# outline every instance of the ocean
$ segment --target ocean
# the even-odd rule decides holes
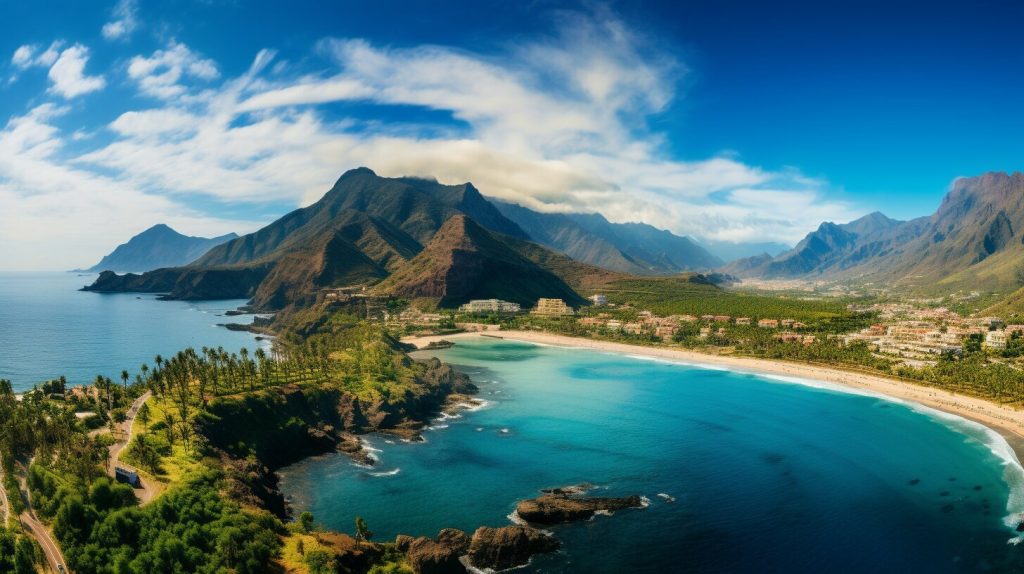
[[[133,376],[143,362],[152,366],[156,354],[171,355],[187,347],[221,346],[230,351],[237,351],[244,346],[254,351],[260,344],[251,333],[232,331],[215,325],[219,323],[250,322],[252,316],[226,317],[222,314],[245,303],[241,300],[205,302],[160,301],[152,294],[102,294],[77,291],[81,287],[94,281],[96,275],[71,273],[4,273],[0,274],[0,379],[10,379],[16,391],[23,391],[42,381],[65,375],[70,384],[91,383],[99,373],[118,382],[121,371],[126,368]]]
[[[802,382],[598,352],[473,338],[447,350],[430,352],[473,377],[488,405],[481,409],[435,420],[423,443],[406,443],[384,436],[366,437],[379,462],[374,468],[360,468],[340,454],[305,460],[282,471],[282,488],[297,510],[310,510],[325,527],[351,532],[356,515],[364,517],[379,541],[403,534],[434,536],[441,529],[507,525],[517,500],[538,495],[538,489],[590,482],[599,496],[643,495],[650,507],[551,528],[564,544],[559,553],[538,557],[519,572],[642,573],[689,572],[881,573],[1020,572],[1024,545],[1015,547],[1014,516],[1023,509],[1024,472],[1003,439],[980,425],[915,406]]]

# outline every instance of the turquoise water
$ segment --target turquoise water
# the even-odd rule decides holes
[[[488,407],[435,423],[423,444],[407,444],[376,435],[368,439],[380,460],[374,469],[359,468],[338,454],[308,460],[284,470],[283,488],[298,509],[308,509],[327,527],[351,532],[354,516],[363,515],[380,540],[399,534],[432,535],[445,526],[472,530],[481,525],[505,525],[517,499],[534,496],[540,488],[592,482],[602,495],[644,495],[651,506],[554,529],[565,545],[560,553],[535,559],[525,572],[831,572],[1019,572],[1023,548],[1006,544],[1014,534],[1003,520],[1019,508],[1020,469],[1003,441],[980,426],[879,399],[750,375],[588,351],[478,339],[435,354],[473,377]],[[673,504],[661,499],[659,492],[676,498]]]
[[[245,301],[188,302],[158,301],[153,294],[102,294],[77,291],[80,287],[93,281],[96,276],[71,273],[0,273],[0,377],[12,380],[15,390],[24,390],[41,381],[65,375],[72,384],[89,383],[99,373],[117,380],[123,368],[133,372],[144,362],[152,365],[155,354],[170,355],[186,347],[219,346],[235,351],[244,346],[253,349],[259,344],[250,333],[230,331],[215,324],[250,321],[251,317],[222,317],[223,312],[237,307]]]

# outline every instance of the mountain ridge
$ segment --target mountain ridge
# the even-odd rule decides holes
[[[978,176],[955,179],[934,214],[900,222],[875,212],[845,224],[824,223],[790,251],[770,259],[750,258],[725,265],[721,270],[739,276],[772,279],[824,279],[884,284],[891,288],[924,293],[936,293],[967,289],[1014,290],[1020,287],[1016,273],[1024,257],[1024,173],[989,172]]]
[[[163,223],[153,226],[137,234],[105,256],[96,265],[80,271],[89,272],[111,271],[132,272],[143,272],[165,267],[181,266],[192,262],[201,257],[212,248],[238,237],[235,232],[212,238],[189,236],[180,233]]]

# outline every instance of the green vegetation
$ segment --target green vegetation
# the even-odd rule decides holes
[[[699,275],[663,278],[639,278],[614,281],[596,291],[606,295],[610,303],[618,306],[629,305],[635,308],[647,310],[663,317],[676,314],[703,315],[726,315],[760,318],[790,318],[807,323],[829,321],[848,317],[844,301],[832,299],[812,299],[790,298],[742,293],[723,289],[700,279]]]
[[[220,495],[220,473],[215,469],[205,469],[183,480],[181,486],[144,508],[138,507],[131,487],[112,482],[106,477],[99,478],[86,485],[65,480],[54,473],[34,464],[30,469],[29,481],[38,514],[52,521],[54,534],[60,543],[69,564],[78,574],[121,573],[191,572],[202,573],[236,572],[240,574],[272,572],[271,560],[280,546],[278,535],[283,532],[283,525],[269,513],[244,509]]]

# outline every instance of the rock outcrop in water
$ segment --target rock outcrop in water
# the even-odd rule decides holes
[[[636,495],[622,498],[604,497],[586,497],[581,495],[589,488],[586,484],[568,487],[542,490],[543,495],[537,498],[520,501],[517,505],[516,512],[521,519],[534,524],[549,525],[587,520],[594,516],[597,512],[609,512],[630,508],[641,508],[645,506],[643,499]]]
[[[461,574],[466,571],[459,559],[469,551],[471,541],[469,536],[460,530],[448,528],[441,530],[435,540],[428,537],[413,538],[406,536],[400,536],[396,538],[396,547],[401,551],[405,552],[407,560],[417,574]]]
[[[472,538],[469,548],[467,560],[472,567],[483,569],[502,570],[522,566],[528,563],[534,555],[556,551],[560,547],[560,543],[553,535],[537,529],[519,525],[512,525],[499,528],[485,527],[478,528]]]

